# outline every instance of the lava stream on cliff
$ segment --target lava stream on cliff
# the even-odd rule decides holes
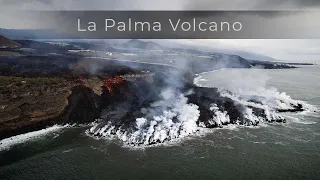
[[[116,86],[118,86],[124,83],[124,79],[122,77],[118,76],[114,77],[111,77],[107,78],[104,82],[104,87],[107,88],[110,94],[113,94],[113,88]]]

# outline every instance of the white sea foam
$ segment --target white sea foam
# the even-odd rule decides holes
[[[19,135],[4,139],[0,141],[0,151],[7,150],[5,149],[9,149],[13,146],[24,143],[28,141],[37,140],[51,133],[59,131],[65,127],[67,127],[68,126],[64,126],[54,125],[54,126],[44,129],[37,131],[31,132],[24,134]]]
[[[188,103],[185,95],[177,93],[173,89],[167,88],[161,94],[162,100],[154,103],[148,108],[144,108],[143,112],[148,115],[136,119],[134,128],[130,130],[126,128],[114,126],[111,121],[102,127],[100,127],[99,123],[88,130],[88,133],[99,137],[114,138],[119,139],[124,142],[124,146],[144,148],[148,146],[169,145],[185,140],[190,134],[197,135],[204,134],[215,131],[211,129],[206,129],[204,123],[196,124],[200,114],[197,105]],[[285,93],[281,93],[275,88],[266,87],[267,75],[261,83],[261,76],[258,81],[249,82],[249,86],[243,83],[246,79],[238,76],[239,84],[234,84],[230,83],[234,91],[231,92],[220,88],[221,95],[229,98],[239,104],[243,105],[243,115],[247,121],[247,125],[256,125],[259,121],[259,127],[264,126],[268,126],[264,121],[271,121],[279,119],[284,119],[281,114],[276,112],[279,109],[294,109],[298,104],[302,104],[305,109],[310,109],[312,106],[302,101],[294,100]],[[221,129],[237,130],[241,127],[245,127],[238,124],[227,124],[231,121],[227,111],[220,110],[216,104],[211,105],[210,110],[214,112],[214,116],[208,122],[213,125],[217,125],[224,128]],[[208,81],[202,77],[206,73],[200,73],[194,80],[194,84],[202,87],[201,82]],[[267,117],[262,117],[253,112],[256,109],[261,109]],[[258,127],[251,126],[253,129]]]
[[[212,132],[212,130],[206,130],[204,124],[200,122],[198,126],[196,123],[200,115],[200,112],[197,105],[193,104],[187,103],[187,98],[182,94],[180,94],[169,88],[164,90],[161,95],[163,99],[152,104],[151,107],[144,110],[150,113],[145,117],[136,118],[135,127],[132,131],[121,127],[119,128],[113,125],[112,122],[108,122],[105,126],[100,127],[98,123],[87,131],[91,134],[94,134],[95,136],[119,139],[131,147],[141,147],[150,146],[150,144],[159,145],[169,145],[174,142],[178,142],[186,137],[190,135]],[[243,115],[248,120],[247,125],[257,124],[258,122],[263,124],[264,121],[270,121],[282,118],[276,111],[277,108],[292,108],[292,104],[296,105],[299,102],[292,100],[289,96],[284,93],[279,93],[275,92],[271,93],[266,93],[258,96],[258,94],[252,95],[249,99],[248,95],[241,95],[221,90],[221,95],[232,99],[237,103],[244,105]],[[242,126],[236,125],[221,125],[230,123],[230,119],[228,112],[220,110],[216,104],[212,104],[209,109],[214,112],[214,116],[207,122],[229,129],[233,130]],[[266,115],[266,118],[255,115],[251,107],[263,109]]]
[[[200,112],[197,105],[189,103],[187,103],[187,99],[182,93],[176,92],[172,89],[169,88],[164,90],[161,94],[163,99],[152,104],[148,110],[149,114],[145,117],[137,118],[136,121],[135,129],[129,132],[121,128],[116,128],[110,121],[103,128],[98,128],[98,125],[92,127],[89,131],[92,134],[100,136],[109,137],[115,137],[123,141],[128,144],[137,145],[145,145],[150,144],[161,143],[175,139],[185,137],[198,131],[199,129],[196,123],[200,115]]]
[[[62,153],[68,153],[73,151],[73,149],[69,149],[62,151]]]
[[[196,79],[195,77],[194,80],[194,84],[199,87],[203,87],[202,86],[200,82],[206,79],[202,79],[204,78],[200,75],[197,75]]]
[[[215,78],[219,78],[214,85],[218,84],[218,88],[223,90],[222,94],[226,94],[226,96],[235,99],[242,100],[239,103],[243,104],[254,105],[253,107],[259,106],[264,109],[265,108],[261,106],[269,107],[271,109],[293,109],[293,105],[302,104],[306,110],[316,111],[318,109],[313,106],[305,102],[297,100],[294,100],[288,95],[284,92],[279,92],[277,88],[273,87],[267,86],[267,82],[268,82],[270,78],[267,71],[254,69],[249,70],[245,69],[218,69],[220,70],[213,71],[215,75]],[[206,72],[202,73],[198,76],[201,80],[207,74],[212,72]],[[196,81],[198,86],[202,86],[201,81]],[[221,83],[219,77],[223,78]],[[259,104],[250,102],[255,102],[259,102]],[[227,89],[229,91],[223,91]],[[247,101],[249,103],[243,103]]]
[[[212,73],[218,71],[224,70],[224,68],[218,70],[216,70],[205,72],[203,72],[199,74],[195,74],[196,76],[194,79],[193,83],[195,83],[193,84],[199,87],[200,87],[204,86],[200,83],[202,82],[207,82],[208,80],[204,78],[203,79],[203,75],[207,74],[208,73]]]
[[[237,103],[244,105],[245,108],[243,112],[245,117],[252,122],[263,122],[264,119],[255,115],[250,107],[258,108],[263,109],[266,115],[267,121],[271,121],[276,119],[283,118],[283,113],[277,113],[277,109],[293,109],[299,104],[303,105],[304,111],[296,114],[303,115],[312,115],[319,110],[315,107],[303,101],[295,100],[288,95],[284,92],[279,92],[276,88],[272,87],[267,87],[267,82],[269,78],[267,71],[255,70],[250,71],[244,70],[239,69],[235,70],[228,69],[228,74],[226,77],[224,72],[220,73],[216,73],[218,77],[223,77],[227,79],[226,83],[222,83],[218,82],[221,86],[220,88],[221,95],[229,98],[233,100]],[[205,72],[198,75],[198,76],[195,80],[195,85],[202,86],[200,79],[203,80],[203,76],[209,72]],[[297,123],[306,123],[304,124],[315,123],[313,122],[305,122],[302,120],[297,121]],[[224,71],[224,69],[220,69],[222,70],[217,71]]]
[[[298,124],[302,124],[309,125],[315,124],[318,122],[308,120],[304,120],[306,119],[302,116],[299,117],[299,113],[297,117],[297,115],[293,116],[295,115],[283,115],[287,118],[290,119],[290,122]]]

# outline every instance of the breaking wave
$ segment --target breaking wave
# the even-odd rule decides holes
[[[204,78],[203,77],[204,74],[208,73],[212,73],[218,71],[224,70],[224,68],[220,68],[222,69],[210,71],[208,72],[204,72],[199,74],[195,74],[196,77],[194,78],[193,82],[196,86],[201,87],[202,87],[201,81],[202,82],[207,82],[208,80]]]
[[[10,148],[16,145],[25,143],[29,141],[37,140],[51,133],[59,131],[64,128],[68,126],[66,125],[67,126],[54,125],[54,126],[44,129],[37,131],[31,132],[24,134],[19,135],[4,139],[0,141],[0,151],[2,151]]]

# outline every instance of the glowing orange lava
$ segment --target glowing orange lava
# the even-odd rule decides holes
[[[112,89],[114,88],[114,87],[124,83],[123,77],[122,79],[120,76],[116,76],[114,77],[110,77],[105,80],[104,81],[104,88],[105,86],[112,95],[113,91]]]

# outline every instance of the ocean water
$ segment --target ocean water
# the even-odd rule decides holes
[[[192,136],[183,139],[168,145],[138,149],[126,148],[121,141],[109,139],[94,139],[86,135],[85,131],[89,127],[62,127],[56,126],[45,130],[8,139],[0,144],[0,179],[147,179],[319,179],[320,175],[320,113],[311,111],[300,113],[286,113],[287,123],[283,124],[262,124],[257,127],[249,127],[229,126],[225,128],[208,130],[205,134]],[[303,66],[302,68],[296,69],[269,70],[255,69],[226,69],[214,72],[202,73],[199,81],[200,85],[229,89],[239,93],[250,93],[250,91],[258,91],[263,94],[263,89],[275,88],[279,92],[285,92],[294,99],[302,100],[320,109],[320,66]]]

